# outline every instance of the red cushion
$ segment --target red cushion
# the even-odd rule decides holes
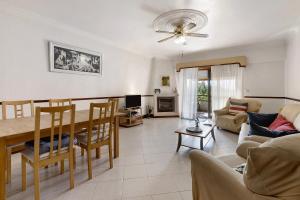
[[[271,130],[274,130],[279,127],[285,124],[290,123],[289,121],[284,118],[286,117],[283,117],[283,116],[279,114],[277,117],[271,124],[268,128]]]
[[[290,122],[287,123],[282,125],[276,128],[275,131],[295,131],[296,129],[292,123]]]

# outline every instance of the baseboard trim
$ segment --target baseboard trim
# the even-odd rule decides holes
[[[172,118],[179,117],[179,115],[171,115],[167,116],[154,116],[154,118]]]

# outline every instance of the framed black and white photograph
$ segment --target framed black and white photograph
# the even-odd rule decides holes
[[[49,42],[50,60],[50,71],[53,72],[71,73],[87,75],[102,75],[102,54],[97,52],[88,50],[59,43],[53,42]]]

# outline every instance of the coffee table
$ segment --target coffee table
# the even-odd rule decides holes
[[[176,130],[175,133],[179,134],[178,135],[178,143],[176,152],[178,152],[181,146],[189,147],[190,148],[197,149],[197,148],[189,146],[182,144],[182,135],[187,135],[192,137],[196,137],[200,138],[200,150],[202,150],[204,149],[203,144],[203,140],[210,135],[211,135],[214,141],[216,141],[214,133],[215,124],[210,125],[212,126],[205,125],[202,123],[201,122],[200,126],[203,131],[201,133],[197,133],[191,132],[186,130],[187,127],[190,127],[188,126],[186,126]]]

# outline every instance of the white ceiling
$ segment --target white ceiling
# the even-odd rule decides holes
[[[300,0],[3,0],[12,5],[58,21],[88,32],[111,41],[116,45],[137,52],[150,56],[164,57],[176,55],[183,50],[186,52],[192,52],[254,43],[266,40],[273,39],[273,36],[299,22],[300,14]],[[157,43],[156,41],[165,37],[167,35],[155,33],[152,28],[152,21],[160,14],[166,11],[187,8],[200,10],[207,14],[208,18],[208,25],[199,32],[203,33],[207,33],[211,36],[207,39],[197,38],[189,38],[187,46],[175,44],[171,41],[163,43]]]

